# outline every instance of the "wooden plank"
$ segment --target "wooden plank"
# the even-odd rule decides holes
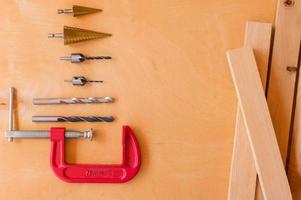
[[[243,199],[248,200],[253,200],[255,197],[255,192],[257,172],[256,171],[249,143],[247,136],[246,129],[238,105],[238,110],[236,124],[234,143],[231,167],[230,178],[228,192],[228,199],[235,200],[239,200]],[[252,47],[255,55],[256,61],[261,79],[263,87],[265,88],[267,75],[268,65],[270,50],[270,45],[272,30],[272,25],[268,23],[250,22],[252,21],[246,23],[245,40],[245,46]],[[240,186],[244,185],[244,187]]]
[[[271,68],[267,99],[271,116],[276,134],[283,161],[286,163],[288,148],[289,134],[291,119],[295,82],[295,77],[296,73],[291,73],[286,70],[287,66],[297,66],[301,31],[301,0],[295,0],[293,6],[286,6],[283,1],[278,1],[278,5],[276,19],[276,26],[273,52],[271,64]]]
[[[269,112],[263,88],[260,79],[254,55],[252,49],[248,47],[229,51],[227,53],[228,60],[238,99],[241,111],[247,132],[255,165],[259,178],[262,189],[263,195],[265,199],[280,199],[284,200],[288,199],[292,199],[290,189],[282,161],[281,156]]]
[[[283,4],[283,1],[278,1],[278,5],[276,19],[276,25],[274,45],[271,67],[270,81],[268,89],[268,103],[271,115],[283,160],[286,165],[289,179],[294,199],[301,199],[301,193],[300,189],[301,183],[300,174],[301,161],[298,161],[300,156],[300,143],[299,124],[300,118],[298,112],[300,103],[297,103],[295,125],[291,140],[292,142],[291,148],[289,144],[291,120],[293,104],[296,73],[286,71],[286,66],[297,66],[301,31],[301,0],[295,0],[293,6],[288,7]],[[288,150],[291,149],[291,154],[288,158]]]

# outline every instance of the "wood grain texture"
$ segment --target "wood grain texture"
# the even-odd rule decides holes
[[[47,129],[51,126],[65,126],[69,129],[82,130],[94,128],[96,137],[92,143],[84,140],[68,140],[66,156],[69,162],[94,163],[119,163],[121,159],[121,126],[126,123],[133,128],[141,145],[142,155],[142,168],[137,177],[127,184],[67,184],[57,179],[51,171],[49,164],[49,155],[50,145],[48,140],[20,140],[10,145],[4,137],[0,136],[0,199],[22,200],[26,199],[39,200],[85,200],[152,200],[156,199],[191,200],[207,199],[222,200],[227,199],[227,192],[234,133],[237,101],[225,54],[226,49],[242,47],[245,23],[249,19],[267,22],[273,21],[275,4],[275,0],[255,0],[251,1],[231,0],[208,1],[200,0],[129,0],[62,0],[58,1],[40,0],[0,0],[0,45],[0,101],[7,102],[7,89],[11,86],[17,87],[17,126],[21,129]],[[47,39],[47,32],[61,32],[63,25],[71,26],[112,33],[111,38],[64,46],[61,39]],[[37,124],[31,122],[31,115],[68,115],[113,114],[118,120],[113,124],[89,124],[85,123]],[[116,103],[107,105],[32,106],[31,102],[33,97],[73,97],[93,96],[112,96],[116,98]],[[107,62],[88,62],[78,65],[58,61],[59,57],[75,52],[79,52],[89,55],[111,55],[114,60]],[[67,15],[56,15],[56,8],[70,8],[73,4],[101,8],[104,12],[77,18]],[[84,75],[92,79],[102,79],[106,82],[102,85],[91,84],[84,88],[74,87],[62,81],[73,75]],[[0,128],[1,134],[7,127],[7,107],[0,107]]]
[[[283,1],[278,1],[278,5],[276,17],[274,44],[271,65],[271,70],[267,98],[270,111],[278,142],[284,163],[286,162],[287,157],[289,134],[293,102],[295,79],[296,73],[291,73],[286,70],[287,66],[297,66],[299,49],[301,30],[301,0],[294,0],[295,4],[291,7],[285,6]]]
[[[258,71],[253,51],[250,47],[238,49],[228,51],[227,54],[228,60],[241,110],[251,148],[255,165],[259,178],[262,189],[263,195],[265,199],[280,199],[284,200],[292,198],[288,181],[282,161],[280,152],[270,116],[262,85]]]
[[[237,115],[236,124],[234,143],[231,167],[230,180],[229,184],[228,199],[235,200],[245,199],[246,200],[254,200],[255,197],[256,181],[257,174],[247,135],[247,131],[245,127],[239,106]],[[244,45],[252,48],[254,52],[258,69],[263,87],[264,89],[266,84],[268,64],[270,51],[270,45],[272,30],[272,25],[268,23],[247,22],[246,26],[245,37],[245,41]],[[244,185],[244,187],[240,186]]]
[[[278,141],[284,163],[287,163],[287,158],[288,148],[290,148],[291,155],[289,158],[288,175],[294,199],[301,199],[300,182],[300,167],[301,167],[299,159],[300,155],[300,137],[299,130],[300,118],[299,113],[300,109],[297,102],[297,106],[295,114],[295,125],[292,137],[292,143],[291,147],[288,146],[290,128],[293,103],[293,99],[296,75],[296,73],[286,71],[286,66],[297,66],[300,40],[301,30],[301,0],[295,0],[294,6],[290,7],[286,7],[283,3],[283,1],[278,1],[278,5],[276,17],[276,24],[274,46],[271,66],[270,85],[268,89],[268,103],[271,115]]]

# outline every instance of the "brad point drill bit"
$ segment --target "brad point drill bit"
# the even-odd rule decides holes
[[[83,86],[87,83],[89,82],[90,83],[103,83],[103,81],[99,80],[89,80],[87,79],[83,76],[75,76],[70,80],[65,80],[65,82],[70,82],[74,85],[79,86]]]
[[[111,97],[95,97],[81,98],[77,98],[73,97],[75,98],[37,98],[33,99],[33,104],[36,105],[44,105],[63,104],[89,104],[106,103],[111,103],[113,102],[113,98]]]
[[[73,14],[74,18],[75,17],[79,16],[93,13],[99,12],[103,11],[101,9],[86,7],[83,6],[73,5],[72,9],[58,9],[57,12],[59,14]]]
[[[60,57],[60,60],[64,60],[69,61],[72,63],[80,63],[85,61],[86,60],[108,60],[113,58],[110,56],[86,56],[80,53],[73,53],[69,56]]]
[[[90,30],[83,29],[72,27],[64,26],[64,28],[63,33],[50,33],[48,34],[48,38],[64,38],[64,44],[70,44],[79,42],[89,40],[107,37],[112,36],[111,34],[107,33],[98,32]]]
[[[103,117],[97,116],[90,116],[86,117],[80,116],[72,116],[68,117],[62,116],[33,116],[32,118],[32,122],[112,122],[114,121],[114,117],[112,116]]]

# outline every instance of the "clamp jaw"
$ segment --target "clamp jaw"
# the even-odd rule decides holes
[[[9,141],[13,141],[13,139],[22,138],[50,138],[51,144],[50,160],[51,168],[58,177],[64,181],[72,183],[123,183],[132,179],[139,171],[141,163],[141,156],[139,144],[132,130],[129,126],[123,126],[122,149],[122,160],[121,164],[112,164],[108,165],[104,164],[71,164],[65,162],[65,138],[78,138],[82,137],[91,140],[93,136],[93,129],[84,132],[74,131],[65,131],[65,128],[51,128],[50,131],[35,131],[13,130],[14,89],[10,87],[9,122],[9,127],[5,134]]]

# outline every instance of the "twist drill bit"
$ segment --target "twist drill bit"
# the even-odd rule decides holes
[[[100,9],[93,8],[81,6],[75,5],[73,5],[72,9],[58,9],[57,12],[59,14],[73,14],[74,18],[75,17],[88,14],[99,12],[103,11]]]
[[[99,80],[89,80],[87,79],[83,76],[75,76],[74,78],[73,76],[71,80],[65,80],[65,82],[70,82],[74,85],[84,86],[85,84],[89,82],[90,83],[103,83],[103,81]]]
[[[37,98],[33,99],[33,104],[36,105],[43,105],[62,104],[88,104],[105,103],[112,103],[114,99],[111,97],[94,97],[82,98],[78,98],[72,97],[74,98]]]
[[[103,117],[97,116],[89,116],[85,117],[81,116],[72,116],[68,117],[62,116],[33,116],[32,118],[32,122],[112,122],[114,121],[114,117],[112,116]]]
[[[9,142],[12,142],[14,138],[50,138],[50,131],[40,130],[15,130],[14,127],[14,100],[15,88],[11,87],[9,90],[9,114],[8,125],[8,129],[5,133],[5,137],[7,137]],[[93,136],[93,129],[90,129],[90,130],[82,132],[83,131],[66,131],[65,133],[65,137],[68,138],[78,138],[82,137],[87,139],[92,140]]]
[[[86,56],[80,53],[73,53],[69,56],[60,57],[60,60],[64,60],[69,61],[72,63],[80,63],[85,61],[86,60],[108,60],[113,58],[110,56]]]
[[[64,26],[63,33],[50,33],[48,34],[48,38],[64,38],[64,42],[65,46],[67,44],[75,43],[83,41],[101,38],[112,36],[112,34],[105,33],[99,32],[83,29],[72,27]]]

